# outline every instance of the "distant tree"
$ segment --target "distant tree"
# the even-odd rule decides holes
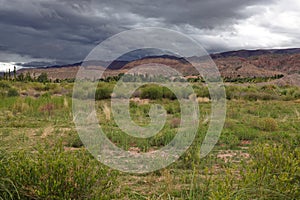
[[[17,77],[17,69],[15,65],[14,67],[13,73],[14,79],[15,81]]]
[[[27,72],[25,76],[25,81],[32,81],[33,80],[31,76],[30,72]]]
[[[13,70],[14,80],[16,80],[16,66],[14,66],[14,72]]]
[[[37,81],[43,83],[49,82],[48,76],[47,73],[44,72],[42,73],[38,76]]]
[[[124,73],[120,73],[119,75],[118,73],[118,80],[120,80],[125,74]]]
[[[22,73],[18,75],[17,78],[18,81],[24,81],[25,78],[23,73]]]
[[[34,71],[32,81],[36,81],[36,73]]]

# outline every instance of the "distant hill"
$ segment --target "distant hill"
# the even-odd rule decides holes
[[[210,54],[213,59],[221,58],[234,57],[247,58],[257,56],[272,54],[275,55],[279,55],[296,54],[300,54],[300,48],[293,48],[289,49],[267,49],[249,50],[245,50],[231,51],[214,54]]]
[[[300,80],[297,78],[300,73],[300,48],[294,48],[292,49],[280,49],[258,50],[243,50],[226,52],[210,55],[213,59],[218,67],[220,72],[223,77],[231,78],[235,78],[239,77],[243,78],[252,77],[269,77],[281,74],[285,76],[280,81],[281,85],[288,79],[290,83],[292,79]],[[193,75],[197,75],[198,73],[185,59],[171,55],[163,55],[155,56],[151,55],[140,59],[135,59],[117,60],[110,64],[105,72],[105,76],[114,76],[120,73],[124,73],[136,66],[144,64],[155,63],[163,64],[171,67],[177,70],[186,76]],[[51,79],[56,79],[75,78],[78,69],[80,65],[95,66],[107,66],[109,63],[102,61],[91,61],[88,63],[83,63],[81,62],[69,65],[55,66],[51,66],[43,68],[22,69],[17,72],[20,73],[30,72],[32,74],[38,75],[43,72],[46,72]],[[299,81],[295,81],[291,84],[295,84]]]

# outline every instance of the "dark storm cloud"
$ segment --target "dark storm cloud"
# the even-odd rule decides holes
[[[219,30],[225,27],[229,27],[237,21],[249,17],[252,13],[243,12],[245,7],[258,4],[267,4],[273,2],[272,0],[214,0],[198,1],[200,0],[182,1],[136,0],[114,1],[102,0],[104,1],[82,0],[47,0],[0,0],[0,52],[16,54],[33,58],[42,58],[55,61],[68,63],[82,60],[95,45],[108,37],[121,31],[134,27],[150,26],[173,27],[183,27],[187,25],[200,29],[204,28],[206,29]],[[209,49],[217,49],[223,47],[208,40],[207,46],[212,45]]]
[[[124,28],[114,24],[114,19],[102,19],[90,13],[90,8],[81,2],[79,5],[74,6],[74,0],[72,3],[62,2],[49,2],[41,1],[37,3],[36,1],[11,1],[3,2],[2,0],[0,7],[0,45],[8,47],[6,51],[17,53],[21,55],[29,55],[35,58],[47,58],[57,60],[64,60],[69,61],[83,59],[86,55],[96,43],[104,39],[117,32],[124,30]]]
[[[154,18],[159,17],[163,18],[166,24],[188,24],[193,25],[197,27],[208,27],[212,28],[216,26],[221,26],[232,23],[236,20],[242,19],[249,16],[249,14],[242,11],[244,7],[259,4],[269,4],[275,0],[180,0],[175,1],[173,0],[162,1],[160,0],[127,0],[119,2],[120,1],[113,1],[115,3],[112,5],[112,1],[105,0],[104,4],[108,6],[113,6],[116,12],[119,10],[124,10],[141,15],[145,17],[152,17]]]

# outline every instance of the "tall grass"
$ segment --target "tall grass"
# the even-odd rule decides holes
[[[71,97],[63,91],[72,89],[71,84],[65,83],[25,83],[0,81],[0,147],[8,149],[0,152],[0,199],[300,199],[299,188],[300,173],[299,152],[300,136],[299,115],[300,103],[294,99],[299,98],[299,88],[295,87],[261,86],[240,86],[232,85],[227,87],[228,101],[226,124],[218,143],[209,155],[205,159],[200,159],[200,146],[205,136],[210,119],[210,102],[199,101],[200,119],[199,129],[194,142],[186,152],[174,163],[166,169],[143,175],[136,175],[117,173],[105,167],[88,154],[75,130],[71,113]],[[131,137],[118,128],[111,115],[107,100],[102,100],[102,93],[108,96],[111,92],[104,92],[113,88],[113,83],[102,83],[98,85],[99,99],[96,103],[101,126],[109,139],[116,145],[125,150],[137,153],[150,152],[161,148],[171,142],[180,126],[180,106],[173,93],[164,87],[156,88],[149,86],[140,88],[134,96],[139,98],[145,90],[148,95],[158,95],[158,99],[147,100],[147,104],[139,100],[130,102],[130,113],[133,120],[140,126],[145,126],[150,122],[149,111],[152,103],[160,104],[167,110],[167,123],[160,133],[150,138],[144,139]],[[207,88],[200,83],[192,83],[198,97],[210,97]],[[249,155],[244,158],[236,156],[226,161],[218,156],[223,153],[234,152],[238,155],[243,153]],[[7,93],[10,88],[15,88],[22,96],[7,97]],[[41,137],[46,127],[50,127],[52,131],[45,137]],[[25,97],[21,91],[25,89],[29,96]],[[62,144],[56,144],[59,138],[63,139]],[[39,97],[33,97],[35,93],[39,93]],[[47,109],[47,105],[51,105],[51,110]],[[87,88],[84,92],[89,92]]]
[[[8,158],[4,166],[1,166],[1,174],[5,174],[5,178],[6,182],[1,179],[1,183],[9,192],[4,198],[11,196],[15,199],[110,199],[115,186],[116,186],[116,173],[109,170],[94,159],[84,150],[80,150],[72,152],[68,151],[65,151],[61,145],[57,145],[54,147],[38,147],[34,152],[22,151],[12,153]],[[9,191],[13,191],[14,186],[18,191],[14,193]]]

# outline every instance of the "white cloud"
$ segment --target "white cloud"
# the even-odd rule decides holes
[[[29,62],[53,62],[57,61],[53,59],[39,58],[33,58],[27,55],[23,55],[12,53],[5,52],[1,52],[0,55],[0,60],[4,62],[5,63],[10,63],[10,61],[14,61],[15,63],[19,63],[23,64]]]
[[[216,27],[213,29],[208,30],[190,26],[182,26],[181,30],[197,40],[206,48],[211,50],[224,49],[222,50],[241,49],[275,48],[282,48],[299,47],[300,43],[300,1],[296,0],[289,0],[285,1],[281,0],[274,4],[266,5],[254,5],[246,7],[239,12],[251,13],[251,16],[246,19],[238,20],[237,23],[227,27]]]
[[[21,66],[16,65],[16,63],[10,63],[0,62],[0,72],[8,72],[10,70],[12,73],[14,69],[15,66],[17,71],[18,70],[22,68]]]

